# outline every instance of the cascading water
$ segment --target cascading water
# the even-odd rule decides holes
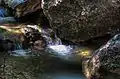
[[[82,46],[73,45],[68,43],[69,44],[62,44],[62,42],[60,38],[58,37],[57,36],[53,31],[54,30],[48,29],[44,29],[39,27],[35,25],[28,25],[24,27],[17,27],[18,28],[20,29],[20,34],[21,32],[25,37],[25,35],[30,39],[34,40],[35,37],[35,40],[33,44],[34,46],[34,43],[40,43],[38,44],[40,45],[36,44],[35,45],[39,46],[35,48],[37,48],[41,47],[40,44],[41,46],[41,41],[39,40],[43,40],[38,38],[43,37],[46,42],[46,46],[44,50],[45,52],[53,54],[56,56],[60,56],[59,57],[67,59],[69,57],[74,56],[75,51],[76,53],[76,49],[79,50],[79,49],[82,50],[86,47]],[[15,43],[15,47],[16,47],[14,51],[12,51],[14,56],[27,56],[29,52],[26,52],[27,49],[24,50],[23,48],[24,44],[23,46],[20,41],[14,41]],[[19,33],[18,31],[11,31],[14,29],[3,26],[1,26],[1,28],[5,29],[11,32]],[[31,35],[33,32],[33,35],[35,31],[36,32],[39,34],[37,36]],[[28,42],[31,43],[31,42],[32,41]],[[19,37],[18,39],[20,40]],[[29,32],[30,34],[28,34]],[[28,36],[30,35],[30,37]],[[16,29],[16,26],[15,28]],[[29,44],[28,45],[29,47]]]
[[[44,29],[39,30],[40,34],[41,32],[42,37],[44,37],[46,41],[47,45],[46,49],[44,50],[48,49],[50,50],[47,50],[48,52],[51,51],[54,53],[55,53],[59,56],[64,56],[69,55],[72,50],[72,47],[70,45],[66,46],[68,45],[63,45],[61,39],[57,37],[57,36],[53,31],[52,33],[50,29],[46,30]],[[27,51],[26,53],[25,51],[22,47],[22,45],[18,42],[14,43],[16,44],[15,47],[16,47],[14,51],[12,52],[16,53],[13,55],[20,56],[26,56]],[[36,29],[38,29],[37,26],[32,26],[28,25],[27,29],[26,27],[25,30],[30,31],[28,27]]]
[[[68,45],[63,45],[61,39],[57,37],[57,35],[53,32],[50,33],[43,30],[43,34],[44,32],[43,37],[46,39],[47,43],[47,48],[51,50],[47,50],[50,51],[51,51],[55,53],[59,56],[67,56],[71,53],[73,48],[69,45],[67,46]]]
[[[15,49],[16,50],[21,50],[22,48],[21,44],[20,44],[16,42]]]
[[[47,51],[54,54],[53,56],[56,57],[63,59],[64,60],[71,61],[75,62],[73,61],[79,61],[80,60],[81,61],[82,56],[84,58],[85,57],[89,57],[92,52],[92,50],[87,48],[88,47],[86,47],[82,45],[71,44],[69,43],[63,44],[60,38],[59,39],[55,33],[53,35],[55,36],[53,36],[46,37],[51,39],[51,41],[48,41],[48,45],[47,46],[48,50]]]
[[[70,49],[73,49],[69,46],[61,45],[53,45],[48,47],[54,50],[54,51],[60,53],[61,55],[65,55],[69,53],[70,51]]]
[[[13,54],[11,55],[18,56],[26,56],[26,51],[23,49],[21,44],[17,42],[15,44],[15,50],[11,52],[13,52]]]

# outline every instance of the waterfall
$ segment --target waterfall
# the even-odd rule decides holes
[[[72,49],[71,45],[66,45],[62,44],[62,42],[60,38],[58,37],[57,36],[54,32],[54,36],[53,37],[55,38],[50,37],[50,36],[46,38],[48,38],[47,42],[48,40],[47,48],[51,49],[52,51],[53,52],[60,56],[68,56],[72,53],[73,47]]]
[[[29,27],[36,29],[40,32],[42,37],[44,37],[47,44],[47,49],[50,49],[46,52],[48,52],[52,50],[52,52],[57,54],[60,55],[64,56],[69,54],[72,53],[73,47],[72,49],[71,45],[63,45],[61,40],[52,29],[46,28],[48,29],[44,29],[37,26],[33,26],[35,27],[29,25]]]
[[[45,39],[47,43],[47,46],[56,45],[61,45],[62,43],[60,38],[58,37],[57,36],[51,29],[46,29],[48,30],[44,29],[41,29],[41,34]]]
[[[50,45],[48,48],[52,49],[54,53],[55,52],[59,54],[57,55],[67,56],[65,55],[70,55],[72,51],[73,48],[69,45],[70,46],[62,45]]]
[[[66,45],[62,44],[62,42],[60,38],[56,36],[58,35],[55,34],[55,31],[54,33],[52,29],[47,29],[49,28],[45,29],[41,28],[36,25],[28,25],[24,28],[22,28],[22,31],[24,34],[28,32],[28,33],[35,32],[33,31],[40,33],[42,37],[44,37],[47,44],[46,50],[47,49],[49,49],[47,52],[49,52],[49,50],[51,51],[52,49],[52,52],[58,54],[56,55],[64,56],[68,55],[72,53],[73,49],[72,45]],[[14,55],[22,56],[26,56],[26,53],[24,49],[23,51],[22,45],[18,42],[16,41],[15,45],[16,43],[16,47],[14,51],[12,51],[16,54]]]
[[[15,50],[22,50],[22,45],[18,43],[16,43],[15,48]]]

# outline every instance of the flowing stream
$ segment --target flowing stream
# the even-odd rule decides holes
[[[81,50],[85,48],[84,46],[80,46],[80,47],[76,45],[71,45],[67,44],[67,45],[62,44],[61,40],[55,35],[55,40],[56,41],[52,40],[52,38],[48,36],[43,36],[46,37],[47,42],[47,46],[45,50],[46,52],[54,54],[50,56],[52,57],[56,60],[54,60],[53,68],[49,70],[46,72],[44,72],[40,78],[41,79],[86,79],[81,70],[81,69],[80,65],[76,65],[75,63],[75,66],[70,64],[67,64],[68,62],[70,63],[72,61],[73,62],[77,60],[73,53],[77,50],[75,49],[81,49]],[[24,56],[22,57],[30,56],[27,51],[22,48],[21,44],[17,43],[16,44],[16,48],[13,52],[12,50],[13,53],[11,54],[16,57],[19,57]],[[73,68],[67,68],[71,66]],[[76,67],[77,66],[79,67]]]

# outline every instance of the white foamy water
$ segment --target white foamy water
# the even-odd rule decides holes
[[[69,46],[63,45],[51,45],[47,47],[53,50],[53,51],[60,55],[69,55],[73,48]]]
[[[14,56],[27,56],[27,52],[26,51],[21,49],[22,50],[16,50],[12,51]]]

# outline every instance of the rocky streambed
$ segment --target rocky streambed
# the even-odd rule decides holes
[[[32,25],[25,25],[13,27],[13,26],[9,27],[4,25],[5,26],[1,26],[1,45],[0,49],[1,53],[0,52],[1,57],[0,65],[0,78],[5,79],[17,79],[15,78],[24,79],[60,79],[64,77],[69,79],[69,78],[73,79],[77,79],[79,78],[83,79],[85,78],[83,74],[82,73],[81,66],[82,58],[84,58],[84,56],[88,56],[90,55],[92,50],[90,50],[86,47],[81,45],[82,46],[77,45],[77,44],[65,42],[63,43],[53,32],[53,35],[51,37],[50,34],[52,34],[50,29],[48,29],[38,28],[38,26]],[[45,39],[42,38],[44,37]]]
[[[120,21],[120,16],[119,12],[120,2],[119,0],[77,0],[71,1],[73,0],[27,0],[23,1],[13,0],[3,0],[0,4],[0,18],[0,76],[1,79],[87,79],[120,79],[120,55],[119,57],[120,49],[120,29],[119,25]],[[10,10],[12,15],[9,15],[7,9]],[[15,25],[12,23],[16,23]],[[16,4],[17,5],[11,5]]]
[[[1,65],[0,72],[1,72],[0,77],[4,79],[13,79],[17,78],[22,79],[60,79],[64,78],[69,79],[86,79],[86,77],[89,79],[104,79],[109,78],[114,79],[114,76],[116,76],[116,79],[119,79],[119,37],[120,35],[118,34],[115,36],[109,41],[108,41],[111,37],[112,36],[107,36],[95,38],[88,40],[85,42],[81,42],[81,44],[76,44],[72,42],[64,40],[62,40],[56,36],[56,35],[52,30],[48,29],[39,28],[39,26],[35,25],[24,25],[20,27],[19,26],[13,27],[1,26],[1,43],[0,52],[1,50],[0,67]],[[97,43],[99,42],[100,44]],[[100,46],[103,45],[102,47]]]

